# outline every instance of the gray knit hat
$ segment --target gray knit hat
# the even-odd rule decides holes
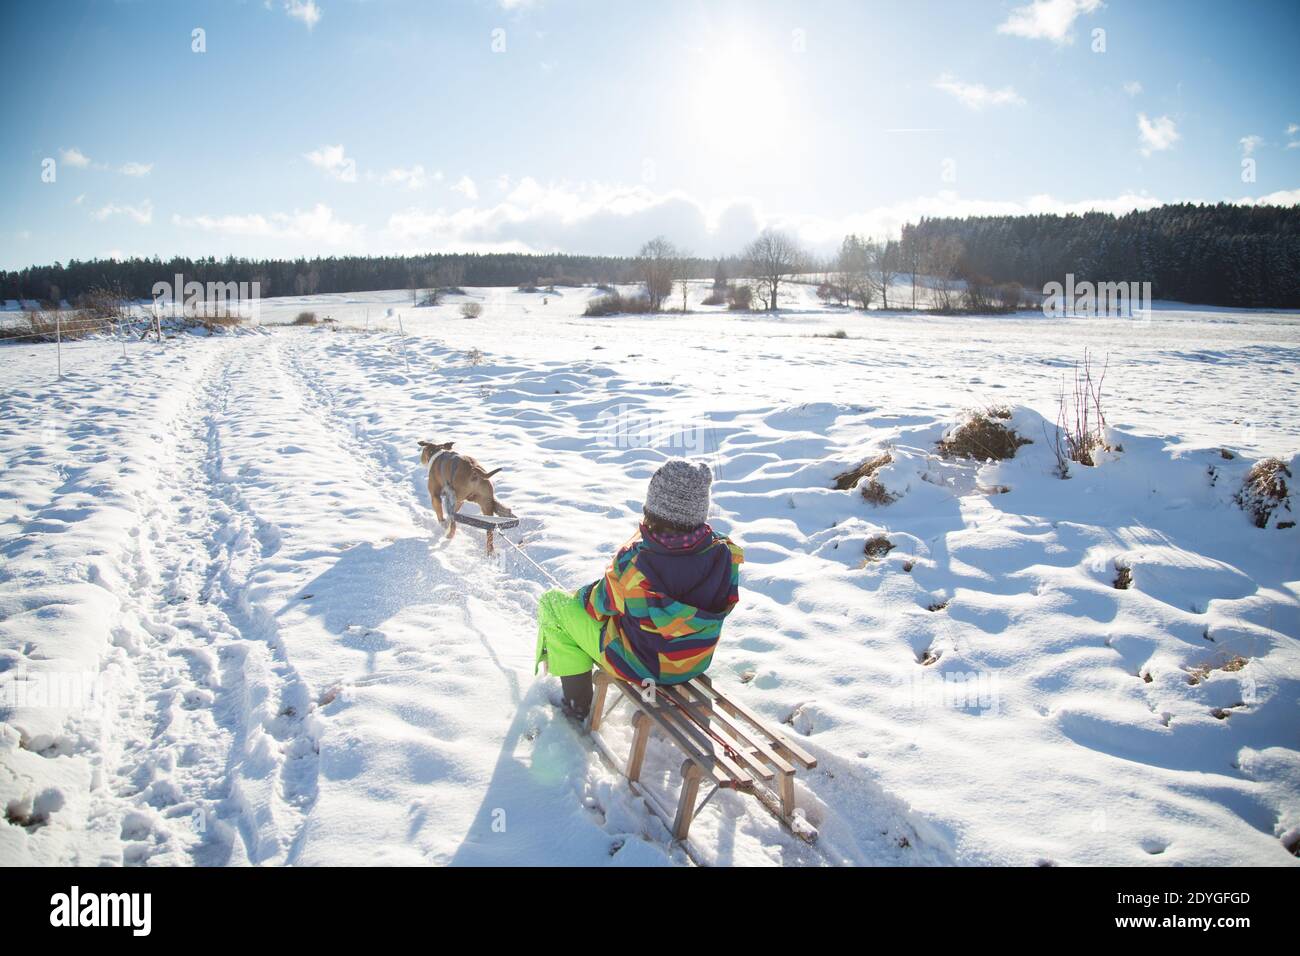
[[[652,516],[674,524],[691,527],[704,523],[707,519],[710,500],[711,470],[705,463],[694,464],[684,459],[673,459],[666,462],[655,472],[650,481],[645,503],[645,511]]]

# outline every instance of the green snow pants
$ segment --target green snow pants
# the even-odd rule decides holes
[[[561,590],[550,590],[542,596],[538,605],[538,637],[535,667],[535,675],[542,660],[546,659],[550,675],[561,677],[585,674],[602,659],[601,638],[603,626],[589,615],[576,594]]]

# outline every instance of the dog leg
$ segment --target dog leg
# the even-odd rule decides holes
[[[458,509],[459,505],[455,498],[454,492],[450,488],[444,487],[441,494],[443,508],[447,513],[447,519],[445,523],[447,530],[446,538],[451,540],[455,535],[457,526],[454,517]]]

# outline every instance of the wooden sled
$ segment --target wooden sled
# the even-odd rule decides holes
[[[505,530],[518,526],[520,520],[516,517],[474,515],[454,512],[451,519],[457,523],[488,531]]]
[[[457,511],[451,514],[451,521],[458,525],[463,524],[486,531],[486,549],[488,554],[495,553],[494,532],[516,527],[519,523],[519,518],[511,516],[492,516],[464,514]]]
[[[587,729],[605,760],[626,777],[633,792],[642,797],[678,841],[686,841],[692,821],[720,788],[750,793],[791,832],[810,843],[816,840],[817,830],[801,816],[795,815],[794,778],[797,768],[813,769],[817,760],[741,704],[714,687],[706,675],[682,684],[651,687],[636,686],[597,669],[593,676],[594,696],[587,723]],[[675,744],[686,756],[681,767],[682,786],[675,812],[639,781],[649,735],[656,730]],[[633,706],[633,739],[626,763],[618,761],[599,733],[603,720],[626,700]],[[615,687],[619,698],[606,709],[609,687]],[[704,798],[696,804],[703,783],[712,785]]]

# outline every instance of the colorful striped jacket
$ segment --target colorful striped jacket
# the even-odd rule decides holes
[[[640,683],[647,679],[663,684],[682,683],[707,671],[720,636],[723,620],[737,604],[742,548],[706,525],[686,536],[664,540],[655,537],[643,526],[619,551],[602,579],[577,591],[589,616],[604,624],[601,643],[605,667],[622,678]]]

